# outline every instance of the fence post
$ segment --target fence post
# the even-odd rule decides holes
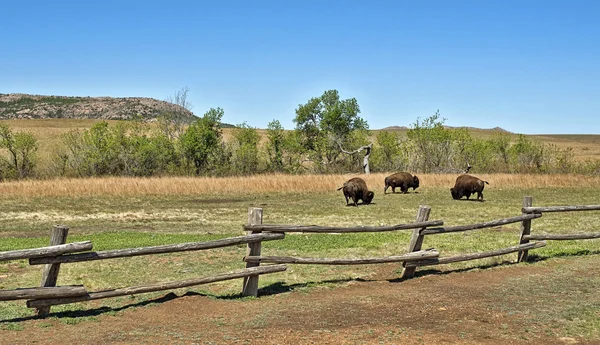
[[[412,235],[408,250],[409,254],[411,252],[420,251],[423,243],[424,237],[420,232],[426,228],[417,228],[419,229],[414,229]],[[428,205],[421,205],[417,213],[416,222],[423,222],[428,220],[431,209]],[[417,266],[411,267],[405,267],[407,263],[403,263],[403,270],[401,278],[409,278],[413,276],[416,270]]]
[[[523,220],[521,223],[520,240],[519,244],[529,243],[529,240],[524,240],[523,237],[525,235],[530,235],[531,229],[531,224],[532,220]],[[517,262],[527,261],[528,255],[528,250],[518,251],[518,257]],[[532,207],[532,196],[525,196],[523,200],[523,207]],[[528,214],[523,212],[523,215]]]
[[[41,287],[55,287],[57,282],[58,275],[60,267],[60,264],[46,264],[43,269],[42,276]],[[67,226],[61,225],[55,225],[52,231],[50,241],[50,245],[56,245],[65,244],[67,237],[69,229]],[[48,315],[50,311],[50,306],[37,308],[36,311],[38,316],[44,316]]]
[[[256,276],[244,277],[243,285],[242,296],[252,296],[256,297],[258,294],[258,287],[259,275],[254,275]],[[248,208],[248,225],[257,225],[262,224],[263,212],[263,208]],[[247,246],[246,256],[260,256],[261,252],[261,241],[253,243],[248,243]],[[258,262],[246,262],[246,268],[255,267],[261,264]],[[260,233],[262,231],[247,231],[248,234]]]

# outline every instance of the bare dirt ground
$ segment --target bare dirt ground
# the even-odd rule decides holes
[[[590,284],[586,277],[599,277],[598,254],[581,257],[556,258],[532,264],[502,265],[489,268],[446,272],[422,271],[418,277],[403,281],[397,279],[398,264],[373,265],[373,274],[363,279],[323,284],[307,289],[296,289],[292,286],[271,287],[256,299],[222,299],[191,293],[181,296],[169,293],[159,300],[140,303],[135,299],[118,310],[103,308],[101,300],[87,303],[89,315],[98,315],[96,320],[88,319],[76,324],[65,324],[57,318],[42,320],[10,320],[2,322],[19,322],[24,328],[19,331],[0,331],[0,344],[7,344],[452,344],[600,344],[600,339],[595,336],[582,337],[565,333],[566,322],[555,309],[566,303],[577,303],[576,299],[597,302],[597,278]],[[595,310],[596,316],[600,320],[600,310]]]

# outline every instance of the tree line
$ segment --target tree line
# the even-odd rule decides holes
[[[69,132],[61,138],[63,147],[53,155],[50,166],[40,167],[37,163],[38,142],[32,133],[14,132],[5,124],[0,124],[0,149],[5,152],[0,158],[0,179],[14,179],[60,176],[75,177],[104,176],[155,176],[178,175],[228,176],[279,172],[292,174],[313,173],[381,172],[404,171],[431,173],[458,173],[471,166],[474,173],[570,173],[599,174],[600,161],[575,162],[571,149],[538,142],[526,136],[497,131],[488,138],[473,137],[467,128],[447,128],[439,112],[423,119],[417,119],[404,134],[394,131],[379,131],[375,134],[370,131],[367,121],[360,117],[360,106],[355,98],[341,99],[337,90],[329,90],[297,107],[294,119],[295,129],[286,131],[278,120],[270,121],[264,135],[243,122],[231,130],[231,138],[224,138],[222,128],[223,108],[212,108],[187,125],[178,114],[164,113],[153,123],[138,121],[121,121],[114,125],[102,121],[86,130]]]

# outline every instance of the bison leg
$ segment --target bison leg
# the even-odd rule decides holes
[[[355,205],[357,208],[358,204],[357,203],[358,197],[354,196],[352,198],[354,203],[354,207]]]
[[[403,184],[401,187],[401,190],[403,194],[406,194],[408,192],[409,186],[408,188],[407,184]]]
[[[386,184],[384,190],[384,194],[386,194],[386,192],[389,187],[390,186]]]

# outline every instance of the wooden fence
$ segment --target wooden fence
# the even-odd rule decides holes
[[[443,221],[439,220],[432,221],[418,220],[414,223],[371,227],[367,226],[349,227],[334,227],[311,225],[296,225],[262,224],[263,208],[250,208],[248,217],[249,221],[244,228],[249,234],[272,233],[312,233],[337,234],[348,233],[381,232],[427,228],[427,227],[443,225]],[[247,254],[244,258],[247,267],[257,267],[262,263],[280,263],[309,264],[344,265],[369,264],[392,262],[406,262],[437,258],[440,254],[434,249],[422,251],[420,250],[400,255],[374,258],[310,258],[267,256],[261,256],[261,242],[248,243]],[[256,296],[258,291],[258,276],[252,276],[245,279],[242,293],[247,296]]]
[[[530,240],[570,240],[593,239],[600,238],[600,232],[594,233],[583,233],[561,234],[547,234],[531,235],[531,220],[522,222],[520,237],[520,244],[524,244],[529,243]],[[533,199],[530,195],[523,198],[523,206],[522,211],[523,215],[537,215],[541,216],[543,213],[556,212],[563,212],[586,211],[600,210],[600,205],[561,206],[541,207],[532,207]],[[518,262],[526,261],[528,257],[528,250],[519,251]]]
[[[51,236],[51,246],[41,248],[0,252],[0,261],[23,259],[29,259],[29,265],[43,265],[41,287],[10,290],[0,290],[0,301],[26,299],[28,308],[36,308],[38,316],[44,316],[48,314],[51,306],[128,295],[181,288],[233,279],[243,278],[284,271],[288,268],[284,265],[271,265],[259,267],[246,268],[212,276],[176,281],[130,287],[94,292],[89,292],[82,286],[56,286],[60,265],[66,263],[81,262],[176,252],[204,250],[267,241],[284,239],[285,234],[275,233],[253,234],[204,242],[197,242],[136,248],[90,252],[92,245],[90,241],[65,244],[69,228],[65,226],[54,226]]]
[[[440,220],[429,221],[429,216],[432,209],[428,206],[420,206],[414,223],[375,227],[335,227],[292,225],[262,224],[262,208],[250,208],[248,213],[255,215],[248,218],[252,220],[244,229],[254,234],[267,232],[276,233],[300,232],[307,233],[342,233],[375,232],[405,230],[413,230],[408,250],[405,254],[380,258],[343,259],[286,257],[274,256],[261,256],[260,242],[253,243],[248,245],[247,255],[244,259],[247,263],[247,267],[257,267],[260,263],[295,264],[319,264],[336,265],[369,264],[389,262],[403,262],[402,278],[413,277],[417,266],[437,265],[502,255],[520,251],[539,248],[545,246],[545,242],[526,243],[511,247],[491,251],[445,257],[441,257],[436,249],[422,250],[422,246],[425,235],[450,233],[488,228],[513,223],[522,222],[541,217],[541,214],[528,214],[476,224],[447,227],[438,227],[444,223]],[[258,285],[258,277],[249,277],[247,283],[252,285],[251,289],[245,287],[244,294],[254,295]]]
[[[443,220],[429,220],[430,206],[420,206],[414,223],[385,226],[334,227],[311,225],[296,225],[262,224],[263,210],[259,208],[248,208],[248,224],[243,227],[247,235],[210,241],[92,252],[92,243],[88,241],[65,244],[69,228],[65,226],[54,226],[49,247],[0,252],[0,261],[29,259],[29,265],[44,265],[41,287],[10,290],[0,290],[0,301],[26,299],[28,307],[37,309],[37,315],[44,316],[48,314],[51,306],[134,294],[174,289],[233,279],[243,278],[242,294],[246,296],[257,296],[259,275],[285,271],[288,264],[315,264],[338,265],[372,264],[392,262],[403,262],[402,278],[412,277],[419,266],[437,265],[484,258],[518,252],[518,262],[527,260],[528,251],[547,245],[543,240],[571,240],[600,238],[600,233],[550,234],[531,235],[532,220],[542,217],[542,213],[600,210],[600,205],[532,207],[532,197],[526,196],[523,201],[522,215],[475,224],[443,227]],[[82,286],[55,286],[61,264],[177,252],[203,250],[231,246],[247,243],[246,255],[243,259],[247,266],[239,270],[207,277],[94,292],[89,292]],[[287,232],[334,234],[396,231],[413,230],[407,253],[384,257],[350,258],[315,258],[261,255],[262,241],[283,240]],[[519,245],[490,251],[441,257],[436,249],[421,250],[426,235],[436,235],[490,228],[513,223],[521,223]],[[272,263],[261,267],[261,263]],[[529,242],[533,240],[542,242]]]

